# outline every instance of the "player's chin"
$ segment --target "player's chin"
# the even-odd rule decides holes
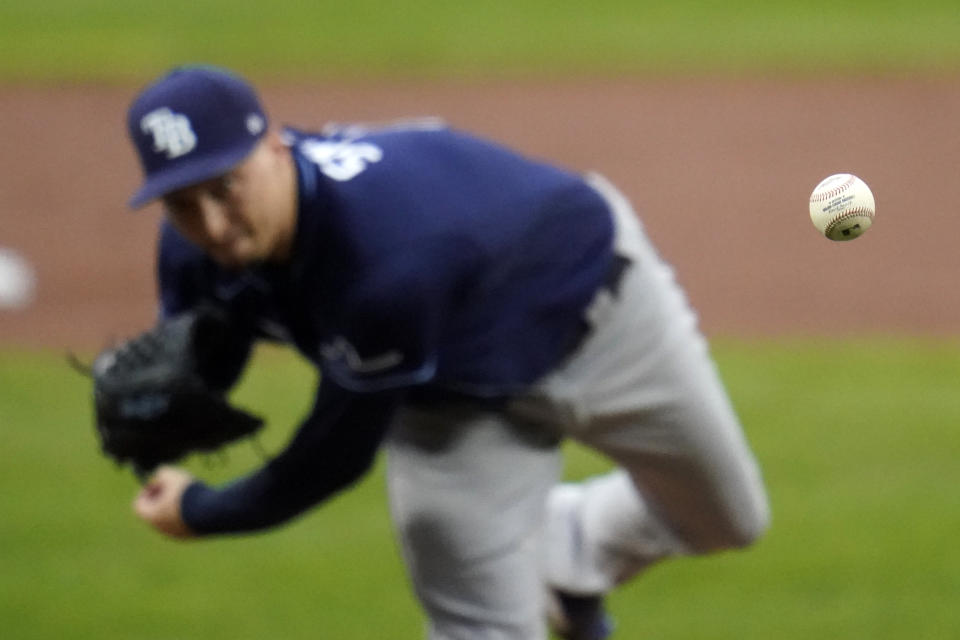
[[[244,251],[236,247],[213,247],[208,252],[211,258],[219,265],[229,270],[240,270],[257,261],[257,256],[251,251]]]

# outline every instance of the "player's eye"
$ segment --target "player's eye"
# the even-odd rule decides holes
[[[228,173],[213,180],[210,185],[210,193],[215,199],[223,201],[231,197],[237,182],[236,178],[232,173]]]
[[[168,212],[177,216],[183,216],[195,209],[194,201],[188,198],[184,198],[168,196],[163,199],[164,205]]]

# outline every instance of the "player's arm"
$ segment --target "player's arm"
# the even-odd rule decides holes
[[[181,515],[189,530],[198,535],[249,532],[272,527],[293,518],[356,481],[370,468],[399,400],[399,393],[355,394],[325,382],[319,389],[313,409],[283,452],[259,470],[222,487],[212,487],[196,481],[187,488],[181,500]]]
[[[166,220],[161,227],[158,244],[157,275],[159,305],[158,316],[161,321],[203,305],[219,308],[222,320],[215,331],[201,339],[204,346],[201,374],[213,389],[227,390],[236,383],[250,358],[256,335],[249,321],[243,320],[243,314],[237,313],[228,301],[216,300],[213,294],[216,269],[209,258],[180,235]]]
[[[442,312],[445,288],[436,285],[436,279],[423,277],[415,270],[384,269],[368,280],[340,311],[347,319],[322,347],[322,380],[313,409],[285,450],[262,470],[217,490],[196,482],[187,489],[182,500],[182,516],[189,529],[199,534],[242,532],[267,528],[284,522],[351,484],[369,469],[405,389],[429,382],[435,371],[439,317]]]

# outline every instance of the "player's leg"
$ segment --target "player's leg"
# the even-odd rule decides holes
[[[555,438],[523,430],[505,422],[497,412],[458,405],[439,411],[405,409],[388,443],[388,477],[392,514],[415,591],[429,618],[431,640],[483,639],[488,640],[534,640],[544,637],[542,576],[539,563],[543,516],[547,495],[559,478],[560,460]]]
[[[567,434],[610,456],[622,469],[579,485],[561,485],[552,492],[549,503],[546,570],[551,585],[576,593],[602,593],[660,558],[681,553],[700,553],[750,544],[767,526],[769,513],[760,473],[683,292],[674,282],[672,270],[660,260],[626,203],[609,185],[600,184],[617,214],[617,250],[632,261],[617,296],[599,297],[593,311],[594,332],[565,366],[547,378],[517,409],[537,412],[562,425]]]
[[[680,554],[697,554],[749,545],[766,529],[769,515],[760,474],[732,413],[707,388],[698,388],[697,374],[686,368],[685,379],[674,382],[675,395],[671,397],[667,386],[660,401],[631,416],[629,411],[601,420],[603,428],[586,428],[578,439],[612,458],[621,468],[579,484],[558,485],[550,495],[548,537],[550,583],[573,593],[602,593],[662,558]]]

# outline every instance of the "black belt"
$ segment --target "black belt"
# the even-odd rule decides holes
[[[597,292],[608,291],[613,298],[619,297],[622,281],[633,262],[628,258],[618,254],[614,254],[606,274]],[[564,352],[564,360],[579,349],[589,336],[593,329],[587,318],[581,317],[576,330],[569,341],[568,345]]]
[[[610,267],[601,287],[601,289],[607,290],[615,297],[619,297],[621,283],[626,272],[633,262],[628,258],[618,254],[614,254]]]

